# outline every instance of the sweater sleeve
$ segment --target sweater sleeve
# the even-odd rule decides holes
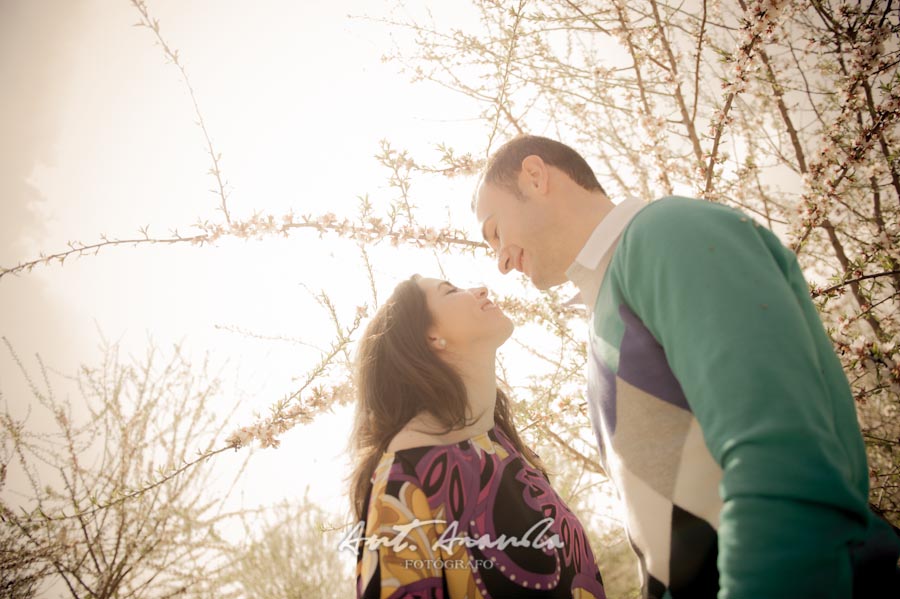
[[[851,471],[853,448],[838,434],[835,414],[847,414],[842,403],[851,402],[844,389],[828,385],[812,326],[823,327],[805,320],[801,303],[810,299],[797,296],[786,273],[796,267],[796,257],[770,232],[736,209],[693,199],[672,197],[655,202],[636,215],[624,234],[613,265],[623,298],[658,340],[703,432],[705,442],[724,473],[719,489],[723,504],[718,532],[719,551],[720,599],[812,597],[840,599],[851,595],[852,575],[848,544],[865,537],[866,499],[850,481],[857,473]]]

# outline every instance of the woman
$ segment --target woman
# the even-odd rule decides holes
[[[568,597],[605,598],[602,581],[582,526],[551,487],[539,457],[523,445],[513,425],[506,395],[498,389],[495,370],[496,351],[510,336],[515,325],[488,297],[485,288],[462,290],[447,282],[415,275],[399,285],[371,321],[360,344],[357,362],[358,406],[352,444],[357,466],[351,477],[350,499],[365,537],[359,543],[357,567],[357,598],[405,597],[454,598]]]

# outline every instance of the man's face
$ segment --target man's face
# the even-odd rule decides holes
[[[543,290],[563,283],[567,280],[565,272],[569,265],[561,255],[561,240],[557,238],[559,215],[552,198],[536,193],[529,193],[530,188],[520,182],[519,189],[523,191],[524,199],[520,199],[510,190],[492,183],[482,183],[477,192],[475,210],[485,241],[490,245],[498,259],[498,268],[502,274],[517,270],[528,276],[536,287]]]

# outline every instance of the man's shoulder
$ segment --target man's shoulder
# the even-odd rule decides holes
[[[685,196],[669,195],[650,202],[632,218],[632,223],[648,220],[654,222],[671,218],[685,219],[696,218],[702,218],[710,215],[731,214],[740,214],[740,211],[727,205],[707,200]]]
[[[671,195],[650,202],[636,213],[623,230],[609,266],[616,273],[647,267],[649,262],[661,257],[688,255],[692,248],[713,238],[736,235],[750,218],[741,211],[723,204],[691,197]]]
[[[741,211],[726,205],[706,200],[684,196],[669,195],[653,201],[637,212],[631,220],[623,233],[627,236],[640,236],[644,241],[656,239],[663,240],[671,240],[673,234],[695,234],[723,219],[741,218],[745,216]]]

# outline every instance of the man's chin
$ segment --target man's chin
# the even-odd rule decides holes
[[[535,288],[542,291],[561,285],[567,281],[568,279],[564,277],[561,278],[557,277],[553,278],[540,276],[540,275],[536,273],[528,276]]]

